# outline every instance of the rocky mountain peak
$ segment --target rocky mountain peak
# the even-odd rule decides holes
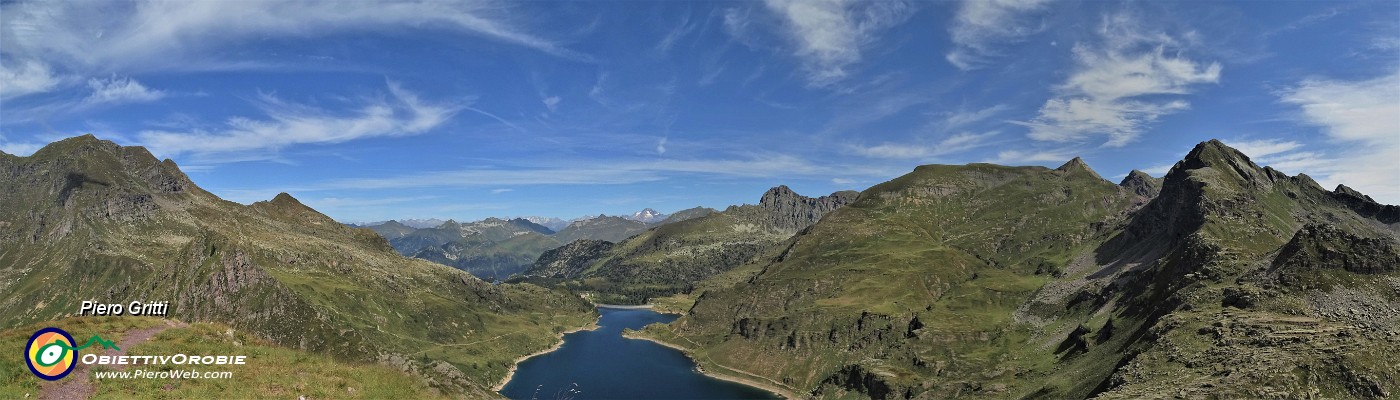
[[[782,185],[768,189],[761,197],[760,204],[766,204],[778,202],[784,199],[802,197],[793,191],[788,187],[783,185]]]
[[[1358,191],[1343,184],[1339,184],[1334,190],[1333,193],[1340,195],[1346,195],[1363,199],[1369,201],[1375,201],[1367,195],[1365,195]]]
[[[271,200],[272,204],[280,206],[290,206],[295,207],[308,208],[298,200],[285,191],[278,194]]]
[[[535,223],[525,218],[514,218],[507,221],[511,224],[534,232],[549,235],[555,233],[555,231],[543,225]]]
[[[1099,174],[1087,165],[1087,164],[1081,157],[1074,157],[1074,158],[1065,163],[1057,168],[1055,170],[1069,174],[1080,173],[1085,173],[1090,175],[1099,179],[1103,179]]]
[[[1256,170],[1261,169],[1256,165],[1254,165],[1247,155],[1215,139],[1197,144],[1181,162],[1184,169],[1189,170],[1207,167],[1232,165],[1239,166],[1249,166]]]
[[[665,219],[667,215],[650,208],[646,208],[631,215],[630,219],[641,222],[648,223],[658,222]]]
[[[1119,183],[1119,186],[1136,195],[1151,198],[1157,196],[1160,191],[1162,182],[1160,178],[1155,178],[1142,171],[1134,169]]]
[[[321,224],[335,221],[317,211],[305,205],[295,198],[286,192],[282,192],[269,201],[263,201],[254,203],[249,207],[271,215],[275,215],[289,219],[316,224]]]
[[[1370,197],[1350,187],[1339,184],[1337,188],[1328,194],[1333,198],[1363,217],[1371,218],[1392,226],[1400,223],[1400,206],[1381,204]],[[1400,226],[1392,229],[1400,230]]]

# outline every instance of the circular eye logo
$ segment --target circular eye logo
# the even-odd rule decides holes
[[[35,375],[46,380],[58,380],[68,375],[76,367],[77,351],[74,340],[66,331],[52,326],[38,331],[31,336],[25,348],[26,364]]]

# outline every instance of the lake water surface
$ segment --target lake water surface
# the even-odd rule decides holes
[[[695,371],[695,363],[679,351],[647,341],[628,339],[621,336],[622,329],[639,329],[651,323],[668,323],[679,317],[643,309],[599,308],[601,316],[596,330],[571,333],[564,336],[564,344],[556,351],[531,358],[519,364],[516,373],[500,393],[512,399],[578,399],[779,399],[776,395],[759,389],[705,376]]]

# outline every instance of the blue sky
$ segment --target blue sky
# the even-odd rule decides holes
[[[1329,188],[1343,182],[1391,205],[1400,199],[1400,2],[1080,2],[1068,1],[884,2],[822,1],[684,2],[678,1],[474,2],[293,2],[289,1],[111,2],[12,2],[0,6],[0,150],[26,156],[51,140],[88,133],[126,145],[141,145],[178,163],[199,185],[229,200],[249,203],[286,191],[342,222],[434,217],[470,220],[491,216],[625,214],[648,206],[666,212],[689,207],[753,203],[767,187],[785,184],[808,196],[866,187],[902,175],[920,164],[986,162],[1054,167],[1077,155],[1114,182],[1134,168],[1160,176],[1197,142],[1217,137],[1245,151],[1257,162],[1291,174],[1308,173]]]

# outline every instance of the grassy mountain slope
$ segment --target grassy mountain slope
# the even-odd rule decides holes
[[[27,157],[0,157],[0,323],[0,327],[14,327],[73,315],[81,301],[170,300],[172,317],[187,321],[221,323],[280,345],[350,360],[376,361],[413,373],[445,392],[486,396],[516,357],[547,347],[555,341],[554,332],[587,323],[594,313],[577,297],[529,285],[490,285],[460,271],[396,255],[385,240],[369,230],[346,227],[284,195],[248,206],[224,201],[197,187],[170,161],[159,162],[141,147],[123,147],[87,136],[58,141]]]
[[[1242,154],[1214,141],[1200,144],[1161,181],[1160,193],[1142,205],[1143,185],[1112,185],[1076,159],[1056,170],[986,165],[924,166],[907,175],[866,190],[855,203],[834,212],[796,237],[780,256],[734,270],[742,276],[719,275],[728,283],[706,283],[685,317],[668,326],[652,326],[644,334],[690,348],[706,369],[765,379],[820,398],[912,398],[987,397],[1078,398],[1094,396],[1134,398],[1165,395],[1247,397],[1310,392],[1326,397],[1382,395],[1394,389],[1400,369],[1386,359],[1397,349],[1397,309],[1396,238],[1386,222],[1363,216],[1352,209],[1385,209],[1377,204],[1348,205],[1303,176],[1292,177],[1253,164]]]
[[[381,364],[340,360],[330,356],[284,347],[220,324],[199,323],[166,329],[147,341],[122,349],[132,355],[165,355],[176,354],[245,355],[249,364],[199,368],[193,369],[231,372],[232,376],[226,379],[119,379],[91,380],[95,397],[144,398],[156,393],[169,398],[224,398],[233,393],[250,398],[292,398],[303,395],[312,398],[386,398],[391,397],[440,398],[446,396],[413,375]],[[30,335],[38,329],[48,326],[62,327],[76,338],[86,338],[96,335],[120,344],[130,334],[141,330],[166,326],[166,321],[152,317],[106,318],[102,317],[76,317],[38,323],[0,331],[0,344],[7,348],[23,348]],[[41,392],[42,386],[60,384],[65,382],[42,383],[27,371],[22,360],[17,357],[0,358],[0,398],[36,398]],[[178,366],[153,369],[187,370],[191,368]],[[110,372],[114,367],[94,367]]]

